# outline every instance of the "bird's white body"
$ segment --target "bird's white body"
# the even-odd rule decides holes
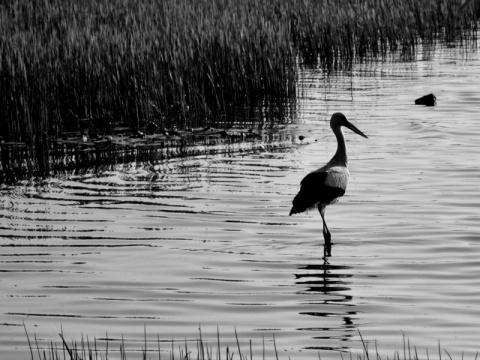
[[[342,113],[334,113],[331,118],[330,125],[337,139],[337,151],[330,161],[324,166],[312,172],[305,176],[301,183],[301,189],[294,199],[290,215],[303,212],[317,206],[322,217],[323,223],[323,231],[326,245],[330,246],[330,238],[331,236],[325,221],[324,214],[326,206],[337,202],[339,197],[343,196],[346,190],[349,178],[348,163],[345,140],[341,127],[344,126],[366,138],[368,137],[350,123]],[[326,253],[330,253],[328,252],[326,246]]]
[[[339,188],[345,192],[346,190],[349,178],[349,172],[347,166],[334,166],[324,170],[320,170],[326,172],[327,174],[324,185],[329,186],[333,188]],[[338,201],[338,197],[334,199],[328,204],[333,204]]]

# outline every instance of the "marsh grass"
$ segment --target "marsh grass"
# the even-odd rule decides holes
[[[303,63],[329,67],[386,56],[389,51],[399,51],[411,55],[418,43],[440,39],[462,43],[469,42],[476,32],[480,0],[475,0],[463,10],[457,0],[207,0],[86,0],[79,2],[75,0],[13,0],[0,2],[0,116],[1,136],[5,142],[19,141],[37,148],[36,154],[48,151],[50,139],[70,131],[84,132],[93,127],[106,135],[121,124],[134,131],[144,128],[150,121],[164,127],[224,126],[259,114],[248,110],[254,108],[268,109],[261,113],[259,121],[288,121],[292,113],[283,109],[296,101],[298,66]],[[246,109],[247,114],[238,115],[241,109]]]
[[[279,360],[276,341],[273,334],[269,345],[274,349],[266,356],[265,339],[262,339],[262,349],[261,354],[254,354],[252,347],[252,340],[248,341],[247,346],[241,345],[236,329],[234,345],[221,345],[220,335],[218,329],[216,341],[209,343],[203,339],[201,329],[199,329],[199,336],[192,346],[187,341],[181,342],[176,342],[172,340],[170,344],[166,344],[157,336],[154,349],[150,348],[151,342],[147,340],[146,328],[144,332],[144,339],[141,351],[132,352],[127,350],[123,336],[120,342],[119,349],[113,349],[109,343],[108,334],[102,343],[95,338],[92,342],[83,338],[78,342],[72,341],[68,344],[62,333],[58,334],[61,340],[60,348],[52,342],[46,348],[42,348],[35,337],[32,342],[24,324],[26,335],[30,351],[30,360],[98,360],[117,359],[126,360],[130,358],[129,354],[134,354],[136,358],[146,359],[173,360],[177,359],[182,360],[242,360],[265,359]],[[362,351],[338,351],[338,360],[383,360],[376,342],[366,341],[358,329]],[[392,360],[432,360],[436,359],[435,354],[429,354],[428,349],[425,349],[424,356],[420,355],[416,346],[412,345],[407,337],[403,336],[403,349],[392,351]],[[449,352],[441,347],[439,341],[436,355],[439,360],[445,359],[454,360]],[[317,354],[318,360],[323,359],[320,350]],[[477,360],[478,353],[472,360]],[[391,359],[387,355],[386,360]]]

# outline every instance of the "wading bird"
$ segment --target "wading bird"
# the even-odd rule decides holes
[[[343,196],[347,186],[349,176],[349,172],[347,167],[348,163],[345,140],[341,127],[343,126],[368,139],[366,135],[349,122],[345,116],[341,113],[336,113],[331,116],[330,126],[337,139],[337,151],[330,161],[324,166],[308,174],[301,182],[301,187],[299,192],[295,197],[293,201],[293,206],[289,215],[300,213],[317,206],[323,221],[323,233],[325,241],[325,256],[331,255],[331,235],[325,220],[325,210],[326,206],[337,202],[339,197]]]

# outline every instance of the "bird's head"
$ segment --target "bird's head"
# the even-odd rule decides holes
[[[347,119],[342,113],[338,112],[333,114],[330,121],[330,125],[333,131],[335,132],[335,130],[341,128],[339,127],[343,126],[351,130],[361,136],[368,138],[365,134],[352,124]]]

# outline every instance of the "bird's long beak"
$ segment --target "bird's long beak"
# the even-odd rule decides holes
[[[363,137],[368,138],[365,134],[352,124],[353,123],[348,122],[345,126],[354,132]]]

